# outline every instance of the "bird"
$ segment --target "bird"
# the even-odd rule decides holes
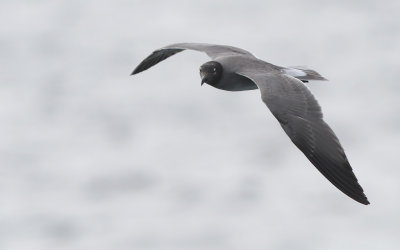
[[[156,50],[143,60],[133,71],[131,75],[137,74],[176,54],[186,50],[204,52],[212,59],[200,66],[201,86],[205,83],[218,89],[229,91],[242,91],[259,89],[261,93],[261,98],[280,124],[284,131],[294,144],[308,159],[324,177],[330,181],[333,185],[349,197],[362,204],[368,206],[369,202],[351,167],[343,148],[334,132],[323,119],[323,115],[320,105],[305,83],[311,80],[327,80],[314,70],[302,67],[282,67],[263,61],[244,49],[226,45],[222,45],[202,43],[176,43]]]

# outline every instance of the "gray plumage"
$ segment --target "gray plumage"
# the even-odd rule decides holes
[[[310,80],[327,80],[320,75],[316,71],[299,67],[281,67],[268,63],[257,58],[247,51],[242,49],[229,46],[194,43],[180,43],[167,46],[155,51],[138,65],[131,74],[136,74],[145,70],[175,54],[187,49],[204,52],[213,60],[202,65],[200,71],[202,81],[219,89],[230,91],[239,91],[255,89],[260,89],[262,100],[279,122],[283,129],[292,141],[304,154],[317,169],[336,187],[351,198],[365,205],[370,204],[355,176],[338,139],[332,130],[324,121],[321,109],[317,101],[304,83]]]

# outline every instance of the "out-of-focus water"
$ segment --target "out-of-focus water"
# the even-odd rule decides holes
[[[230,249],[400,249],[400,170],[398,157],[400,134],[400,60],[400,2],[395,0],[379,3],[375,1],[126,1],[20,1],[2,0],[0,7],[0,249],[14,250],[19,249]],[[184,52],[135,77],[129,76],[134,67],[153,50],[171,43],[184,41],[227,44],[244,48],[265,60],[278,65],[308,65],[331,81],[309,83],[310,87],[322,106],[326,119],[341,140],[359,180],[371,202],[370,206],[360,205],[336,190],[291,143],[261,100],[258,91],[231,93],[200,85],[198,67],[209,59],[201,53]]]

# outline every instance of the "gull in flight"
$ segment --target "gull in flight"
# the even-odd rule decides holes
[[[212,60],[200,66],[201,86],[205,83],[219,89],[229,91],[239,91],[259,89],[261,93],[261,98],[280,124],[293,143],[300,149],[309,160],[331,183],[348,196],[358,202],[368,206],[369,202],[350,165],[343,149],[338,139],[332,130],[324,120],[320,105],[304,83],[310,80],[327,80],[315,71],[299,67],[282,67],[271,64],[257,58],[246,50],[230,46],[199,43],[176,43],[156,50],[139,64],[133,71],[132,75],[142,72],[173,55],[184,50],[192,50],[206,53]]]

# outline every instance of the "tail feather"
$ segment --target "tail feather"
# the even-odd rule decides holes
[[[303,81],[303,82],[307,82],[310,80],[327,80],[326,78],[322,77],[319,73],[314,70],[299,66],[293,66],[295,67],[291,67],[283,68],[282,70],[284,73],[292,76]]]

